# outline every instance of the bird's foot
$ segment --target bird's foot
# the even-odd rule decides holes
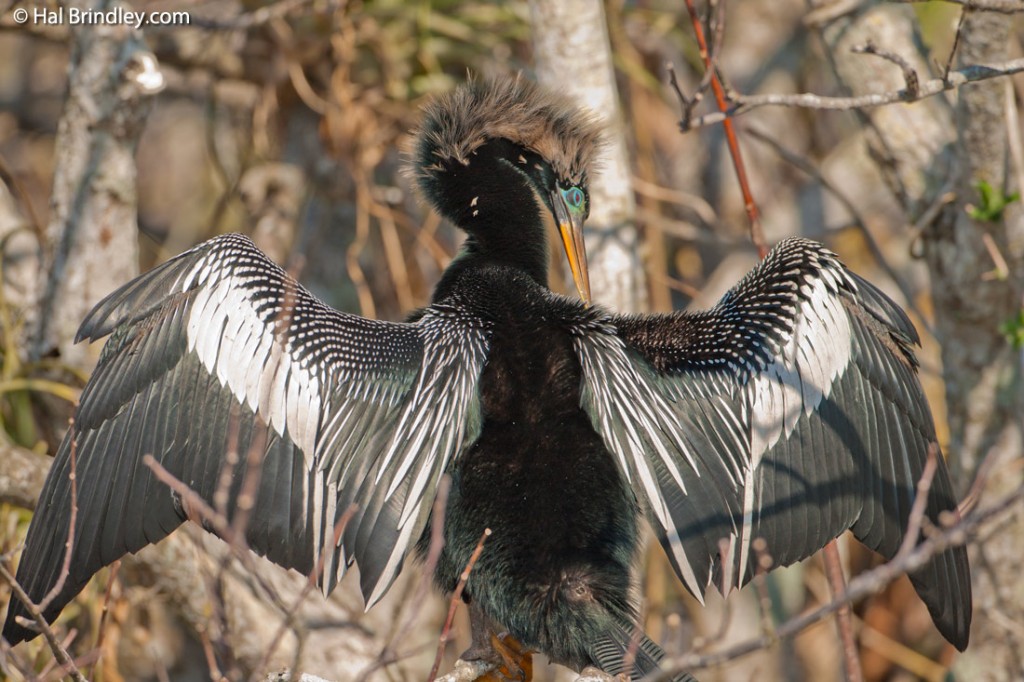
[[[524,648],[522,644],[509,634],[505,633],[500,635],[490,634],[490,651],[492,655],[496,653],[501,659],[496,668],[482,677],[479,682],[530,682],[532,678],[532,652]]]
[[[488,642],[482,646],[476,643],[461,656],[449,674],[437,678],[436,682],[532,682],[532,654],[523,648],[521,644],[508,634],[498,635],[491,634]]]
[[[435,682],[475,682],[487,675],[495,668],[495,664],[482,660],[465,660],[461,657],[454,665],[452,671],[442,676],[436,678]]]
[[[628,682],[628,678],[624,673],[619,675],[614,676],[599,669],[593,666],[586,666],[580,673],[574,682]]]

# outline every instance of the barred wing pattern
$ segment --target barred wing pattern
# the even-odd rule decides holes
[[[359,563],[363,590],[369,604],[380,598],[396,576],[409,545],[423,529],[437,482],[451,458],[478,435],[480,422],[477,380],[487,352],[488,332],[480,322],[451,307],[431,306],[413,323],[378,322],[332,310],[310,294],[241,235],[227,235],[208,241],[127,284],[98,304],[82,324],[78,339],[109,337],[93,376],[83,391],[74,427],[79,503],[71,572],[61,594],[46,611],[53,618],[99,568],[166,536],[187,518],[182,502],[141,461],[151,453],[167,470],[212,503],[229,450],[237,453],[226,508],[232,517],[243,482],[251,474],[259,489],[245,530],[249,545],[276,563],[310,575],[323,554],[322,590],[329,593],[352,561]],[[70,519],[71,433],[59,449],[30,530],[17,577],[34,600],[40,600],[58,580]],[[3,635],[13,644],[30,635],[13,620],[25,610],[11,607]],[[339,543],[334,544],[334,525],[351,504],[359,505]],[[247,453],[255,447],[261,464],[250,472]]]
[[[917,364],[911,348],[919,339],[906,315],[880,291],[847,270],[833,254],[814,242],[792,239],[781,243],[714,308],[705,313],[603,318],[577,330],[576,347],[585,375],[583,406],[631,484],[646,503],[650,519],[678,575],[700,601],[711,582],[725,591],[743,585],[754,573],[753,539],[763,537],[776,567],[806,558],[848,528],[869,547],[890,558],[899,550],[935,428],[916,374]],[[939,555],[910,577],[944,636],[961,649],[966,646],[972,604],[966,550],[956,547]],[[935,522],[943,511],[956,511],[956,502],[947,470],[941,461],[928,499],[927,516]]]

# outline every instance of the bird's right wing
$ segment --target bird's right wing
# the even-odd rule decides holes
[[[71,516],[70,461],[75,454],[78,507],[70,576],[45,615],[51,620],[99,568],[166,536],[186,519],[190,509],[141,461],[146,454],[232,520],[241,506],[249,509],[245,532],[248,546],[279,564],[311,575],[322,556],[321,587],[328,593],[352,561],[359,563],[363,592],[370,605],[382,596],[398,573],[404,554],[423,528],[438,479],[453,456],[477,436],[480,423],[477,381],[489,345],[484,325],[455,309],[433,305],[411,324],[377,321],[335,311],[312,296],[243,236],[227,234],[200,245],[122,287],[98,304],[81,325],[78,339],[109,336],[94,374],[83,391],[73,427],[60,447],[31,525],[16,577],[36,603],[58,583]],[[34,635],[14,620],[26,611],[13,600],[3,634],[12,644]],[[335,525],[352,504],[358,507],[335,544]],[[238,500],[247,485],[255,490],[255,500]]]

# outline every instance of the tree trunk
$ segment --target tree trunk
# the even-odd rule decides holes
[[[1021,353],[1009,343],[1001,327],[1019,314],[1024,296],[1024,217],[1018,201],[994,220],[976,220],[968,212],[970,204],[980,204],[978,183],[983,181],[1001,193],[1011,193],[1006,107],[1016,107],[1009,80],[997,80],[961,88],[956,113],[957,144],[956,149],[956,199],[924,233],[925,252],[932,275],[937,330],[942,346],[953,470],[963,490],[973,481],[986,457],[993,457],[993,467],[982,494],[982,503],[1022,485],[1020,461],[1024,412],[1024,385]],[[976,680],[1018,680],[1024,678],[1024,659],[1019,649],[1019,624],[1024,623],[1024,592],[1020,588],[1020,549],[1024,544],[1024,518],[1019,514],[976,547],[972,558],[975,611],[971,648],[957,661],[958,678]],[[984,63],[1009,59],[1012,22],[999,13],[971,12],[964,20],[959,56],[960,63]]]
[[[920,226],[923,252],[931,274],[937,340],[941,343],[950,439],[946,452],[955,482],[965,494],[987,455],[998,462],[982,494],[981,504],[1021,484],[1021,469],[999,465],[1020,457],[1024,396],[1020,353],[1007,342],[1002,326],[1019,313],[1024,292],[1024,224],[1018,202],[994,220],[978,221],[968,214],[969,205],[979,203],[978,181],[984,181],[1001,193],[1010,193],[1006,109],[1014,105],[1007,80],[995,80],[962,88],[954,111],[939,97],[912,104],[877,108],[864,113],[869,145],[891,189],[902,202],[910,225],[930,214],[937,216]],[[1024,592],[1019,591],[1019,549],[1024,543],[1024,522],[1018,517],[976,546],[972,554],[975,612],[971,646],[955,665],[963,679],[1008,680],[1024,676],[1024,663],[1015,647],[1017,624],[1024,622]],[[912,11],[906,6],[879,4],[832,22],[823,33],[842,82],[855,94],[904,87],[900,69],[890,62],[850,53],[850,48],[871,41],[879,48],[902,55],[922,77],[930,72]],[[1012,22],[1000,14],[972,12],[965,18],[959,42],[958,61],[964,65],[1007,60]],[[956,199],[935,212],[946,201],[942,196],[953,189]]]
[[[594,300],[618,310],[638,312],[647,309],[646,285],[637,250],[638,237],[635,222],[635,210],[630,168],[614,77],[604,9],[600,0],[531,0],[530,7],[538,81],[550,89],[567,94],[594,112],[606,126],[608,143],[601,158],[599,173],[589,179],[591,211],[587,226],[587,246]]]
[[[136,174],[134,153],[153,95],[163,87],[163,79],[140,33],[124,26],[86,25],[74,27],[67,102],[57,130],[55,174],[40,277],[41,299],[30,351],[36,359],[56,348],[65,361],[78,366],[89,365],[85,349],[74,346],[74,337],[81,320],[100,298],[138,273]],[[91,10],[108,10],[114,5],[108,0],[88,4]]]

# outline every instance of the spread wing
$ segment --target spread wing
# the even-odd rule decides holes
[[[911,348],[919,339],[906,315],[878,289],[846,270],[833,254],[812,241],[789,240],[780,244],[714,308],[702,313],[607,318],[579,331],[576,344],[585,375],[583,406],[633,486],[646,503],[649,517],[680,578],[699,600],[712,581],[724,590],[743,585],[755,573],[754,539],[763,537],[775,565],[787,565],[810,555],[847,529],[868,546],[889,558],[897,552],[936,429],[916,374],[917,364]],[[944,636],[961,649],[967,645],[971,608],[971,592],[966,551],[960,547],[942,553],[910,577]],[[943,511],[956,511],[956,501],[945,464],[940,460],[927,505],[927,516],[935,522]]]
[[[322,589],[329,592],[353,560],[359,564],[364,595],[371,604],[383,595],[399,571],[404,554],[423,528],[437,481],[451,458],[478,435],[480,424],[477,380],[487,352],[488,332],[479,322],[453,308],[433,306],[411,324],[376,321],[338,312],[317,300],[241,235],[227,235],[206,242],[129,283],[100,302],[82,324],[78,339],[109,337],[92,378],[83,391],[74,426],[59,449],[31,525],[16,577],[36,603],[58,582],[70,521],[70,455],[75,449],[78,503],[72,570],[61,593],[44,614],[53,619],[99,568],[166,536],[187,518],[181,500],[141,462],[146,453],[212,504],[217,490],[226,490],[229,519],[234,516],[243,482],[258,486],[245,531],[249,546],[277,563],[310,575],[323,555]],[[34,635],[13,620],[26,611],[14,600],[3,633],[12,644]],[[336,545],[334,527],[351,503],[359,506]]]

